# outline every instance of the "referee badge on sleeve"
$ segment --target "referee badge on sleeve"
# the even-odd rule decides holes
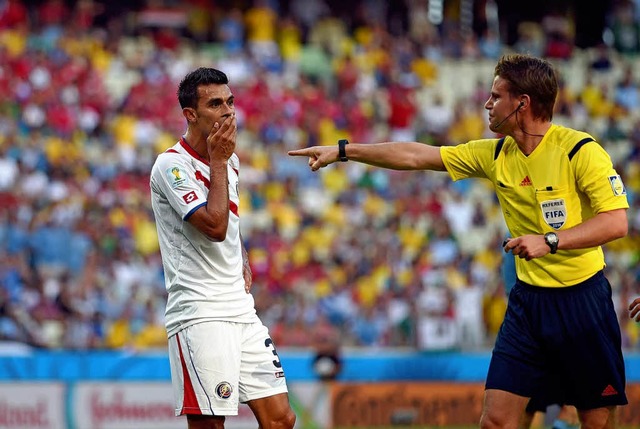
[[[622,181],[620,175],[613,175],[608,177],[614,196],[619,196],[626,195],[626,190]]]

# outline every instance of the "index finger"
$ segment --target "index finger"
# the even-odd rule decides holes
[[[512,241],[514,240],[511,238],[507,239],[506,238],[503,248],[506,253],[512,252],[516,246]]]
[[[302,148],[304,149],[300,149],[288,151],[288,155],[293,156],[308,156],[312,154],[313,153],[312,148]]]
[[[212,133],[222,128],[228,128],[232,126],[233,122],[235,119],[235,115],[229,115],[225,117],[223,117],[221,121],[216,121],[213,125],[211,132]]]

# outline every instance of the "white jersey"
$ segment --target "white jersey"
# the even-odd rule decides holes
[[[213,242],[187,221],[196,210],[207,204],[210,173],[209,163],[195,152],[182,138],[177,144],[158,156],[152,169],[150,181],[152,205],[156,223],[168,295],[165,319],[169,337],[183,328],[202,321],[219,320],[247,323],[255,322],[257,318],[252,295],[246,293],[244,287],[242,251],[240,234],[238,181],[239,159],[234,153],[230,158],[228,164],[229,198],[230,211],[226,239],[221,242]]]

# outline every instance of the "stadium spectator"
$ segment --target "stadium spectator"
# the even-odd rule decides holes
[[[0,9],[0,28],[14,28],[28,24],[28,12],[26,7],[21,0],[6,0]]]
[[[580,94],[580,98],[589,116],[595,119],[609,116],[611,114],[615,114],[615,102],[613,99],[612,92],[606,84],[595,80],[592,73],[588,73]]]
[[[93,28],[96,16],[98,16],[104,9],[103,5],[93,0],[78,0],[75,5],[75,6],[71,12],[71,16],[70,21],[76,31],[80,32],[80,34],[90,32]]]
[[[253,0],[253,5],[248,9],[244,15],[244,22],[246,26],[247,42],[247,46],[253,58],[263,67],[267,69],[271,67],[275,67],[279,60],[280,54],[276,40],[278,17],[277,11],[273,9],[272,4],[267,0]]]
[[[601,73],[605,73],[610,71],[613,66],[613,62],[610,48],[606,44],[602,43],[596,47],[596,50],[591,60],[590,65],[591,70]]]
[[[390,131],[390,137],[394,140],[415,140],[416,136],[414,123],[417,112],[417,108],[412,97],[413,92],[409,89],[401,85],[394,84],[389,87],[388,94],[390,111],[389,113],[388,124]]]
[[[546,42],[544,54],[548,58],[565,60],[569,59],[574,48],[574,36],[571,22],[568,18],[566,12],[562,11],[560,7],[556,7],[544,16],[541,23]]]
[[[331,11],[325,0],[302,0],[289,3],[289,11],[294,20],[300,24],[302,34],[302,38],[306,43],[310,31],[320,19],[330,15]]]
[[[615,5],[611,17],[611,23],[610,27],[613,35],[613,45],[617,51],[625,55],[633,55],[640,52],[640,26],[638,22],[634,17],[636,11],[633,2],[628,1],[624,1]]]
[[[45,0],[37,9],[37,15],[38,25],[46,28],[49,27],[62,27],[68,19],[70,13],[69,9],[63,0]]]
[[[245,25],[243,19],[243,15],[241,10],[237,8],[231,8],[229,12],[223,15],[220,20],[217,27],[218,34],[218,38],[223,44],[225,51],[229,55],[233,55],[239,53],[244,47],[244,39]]]
[[[614,98],[615,102],[627,112],[636,111],[640,106],[640,90],[636,81],[632,67],[627,67],[624,71],[622,78],[615,86]]]
[[[540,56],[544,54],[546,40],[545,39],[541,24],[534,22],[521,22],[518,27],[518,38],[514,46],[517,52],[526,52],[536,56]]]
[[[214,15],[215,11],[213,6],[208,0],[189,0],[186,4],[187,14],[185,27],[188,35],[197,42],[208,42],[212,40],[213,30],[215,28],[214,21]]]
[[[296,418],[289,404],[284,372],[268,330],[258,318],[251,293],[252,276],[247,253],[241,237],[239,217],[239,159],[235,153],[237,124],[235,114],[234,96],[229,87],[227,75],[216,69],[201,67],[187,74],[178,86],[178,99],[187,123],[187,130],[178,143],[159,156],[151,171],[151,198],[159,239],[167,289],[166,328],[169,339],[169,354],[177,415],[186,415],[189,429],[223,427],[226,415],[237,415],[239,402],[247,403],[262,428],[293,428]],[[208,370],[213,365],[216,371]]]
[[[424,133],[432,140],[432,144],[439,146],[446,145],[450,142],[447,141],[447,134],[454,121],[454,111],[451,106],[446,103],[442,92],[436,92],[433,96],[432,100],[427,104],[422,105],[419,109],[422,122],[425,128]],[[416,140],[414,139],[393,139],[396,140]]]
[[[500,40],[499,36],[495,30],[491,28],[487,28],[484,33],[481,37],[478,42],[480,52],[482,56],[489,59],[496,60],[500,57],[504,49],[503,45]]]
[[[503,248],[516,256],[517,281],[510,295],[506,314],[495,345],[486,381],[485,404],[480,424],[482,428],[517,427],[528,398],[535,396],[553,382],[561,389],[558,394],[577,407],[582,425],[595,428],[615,427],[615,406],[627,404],[620,329],[611,296],[612,289],[603,272],[605,264],[601,246],[627,234],[626,190],[607,153],[586,133],[561,127],[551,122],[558,89],[557,75],[550,63],[543,59],[514,53],[503,57],[496,64],[491,94],[484,107],[489,111],[490,130],[506,135],[502,139],[477,140],[456,146],[439,148],[415,142],[391,142],[375,144],[352,144],[340,139],[337,146],[318,146],[290,151],[289,155],[307,157],[312,172],[335,162],[351,160],[388,169],[447,171],[454,180],[472,177],[486,177],[493,183],[512,236]],[[577,302],[581,302],[579,314],[573,310]],[[558,171],[570,171],[572,175],[558,175]],[[594,359],[583,361],[586,354]]]
[[[482,302],[485,289],[481,282],[474,279],[473,275],[469,274],[465,282],[460,286],[454,289],[456,307],[454,313],[457,326],[456,330],[459,337],[458,343],[461,350],[481,350],[486,345],[486,337],[485,328],[482,315]]]

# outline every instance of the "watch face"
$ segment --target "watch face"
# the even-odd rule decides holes
[[[557,234],[553,232],[549,232],[544,235],[544,239],[546,243],[550,248],[551,250],[551,254],[555,254],[556,253],[559,241]]]

